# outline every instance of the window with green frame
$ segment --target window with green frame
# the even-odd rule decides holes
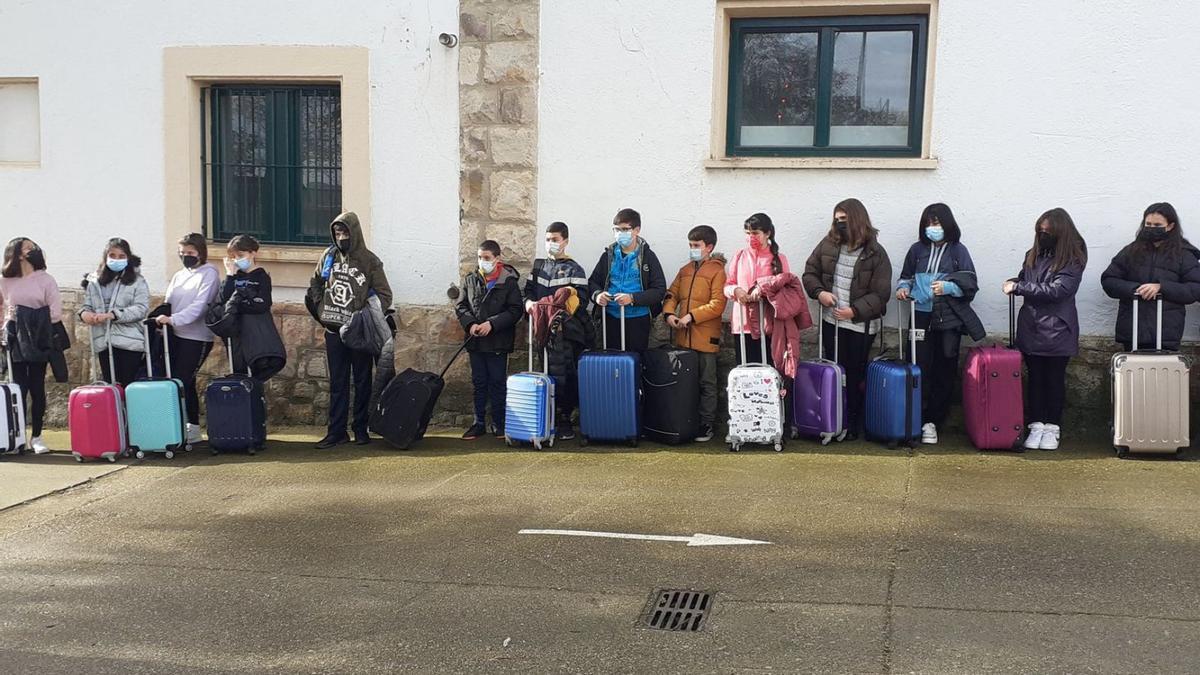
[[[767,19],[733,19],[731,31],[726,151],[729,156],[915,157],[921,155],[928,28],[927,15],[896,15],[890,16],[815,17]]]
[[[341,210],[342,197],[340,92],[338,86],[214,85],[203,90],[202,103],[204,207],[209,236],[215,240],[227,240],[237,234],[251,234],[266,244],[328,244],[330,223]]]

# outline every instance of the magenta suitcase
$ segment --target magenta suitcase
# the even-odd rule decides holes
[[[111,462],[126,454],[128,447],[123,392],[120,386],[111,385],[97,379],[91,384],[76,388],[70,392],[68,407],[68,425],[70,433],[72,454],[80,463],[85,459],[106,459]],[[108,350],[110,372],[115,373],[111,350]]]
[[[1013,346],[1015,322],[1015,298],[1010,295],[1009,329],[1009,346],[994,345],[971,348],[968,352],[962,379],[962,397],[964,418],[969,438],[973,445],[980,450],[1024,450],[1021,440],[1024,427],[1022,373],[1022,355]]]

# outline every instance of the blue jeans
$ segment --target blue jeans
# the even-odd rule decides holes
[[[491,352],[469,352],[474,398],[474,417],[477,424],[485,424],[487,408],[490,400],[493,424],[503,429],[505,415],[507,354]]]

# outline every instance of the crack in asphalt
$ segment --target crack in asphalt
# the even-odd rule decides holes
[[[893,534],[893,540],[888,563],[888,574],[884,607],[884,618],[881,657],[881,668],[883,675],[889,675],[892,671],[894,620],[894,588],[904,527],[904,521],[910,500],[915,454],[914,450],[910,447],[907,452],[905,480],[902,499]]]

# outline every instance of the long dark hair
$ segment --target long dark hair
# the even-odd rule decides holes
[[[1057,238],[1050,270],[1056,272],[1072,264],[1077,264],[1082,267],[1086,267],[1088,254],[1086,244],[1066,210],[1061,208],[1054,208],[1045,212],[1035,221],[1033,246],[1028,250],[1025,259],[1025,268],[1033,268],[1041,249],[1039,241],[1040,226],[1044,221],[1049,224],[1048,232]]]
[[[136,280],[141,263],[141,258],[132,253],[129,243],[121,238],[112,238],[107,242],[102,251],[102,256],[97,272],[97,280],[100,285],[105,285],[118,278],[123,285],[132,285]],[[114,272],[107,267],[108,251],[113,248],[118,248],[126,254],[128,261],[126,268],[119,273]]]
[[[834,207],[833,214],[842,211],[846,214],[848,221],[848,230],[844,240],[836,226],[836,217],[831,219],[830,231],[827,236],[839,244],[844,244],[852,251],[877,241],[878,231],[871,223],[869,215],[865,207],[859,199],[851,198],[840,202]]]
[[[744,224],[744,230],[748,232],[755,231],[762,232],[767,235],[770,250],[772,257],[772,263],[771,265],[772,273],[777,275],[782,273],[782,262],[779,256],[779,246],[775,238],[775,227],[770,217],[764,213],[756,213],[747,218]]]
[[[41,248],[36,243],[25,237],[18,237],[9,241],[5,248],[4,254],[2,271],[0,275],[6,278],[18,278],[23,276],[21,266],[22,249],[26,241],[33,244],[35,249]],[[32,264],[35,271],[46,269],[44,258],[39,264]]]
[[[1137,238],[1129,247],[1129,251],[1135,259],[1140,260],[1149,255],[1156,250],[1165,254],[1169,259],[1174,260],[1182,253],[1184,240],[1181,224],[1174,208],[1169,202],[1153,203],[1145,209],[1142,220],[1138,228],[1139,233],[1144,226],[1146,217],[1156,214],[1162,216],[1168,224],[1174,226],[1157,248],[1154,243]]]
[[[944,231],[943,243],[958,243],[961,238],[961,230],[949,206],[943,203],[935,203],[926,207],[921,215],[918,227],[918,239],[924,243],[931,243],[925,232],[925,228],[931,224],[936,219]]]

